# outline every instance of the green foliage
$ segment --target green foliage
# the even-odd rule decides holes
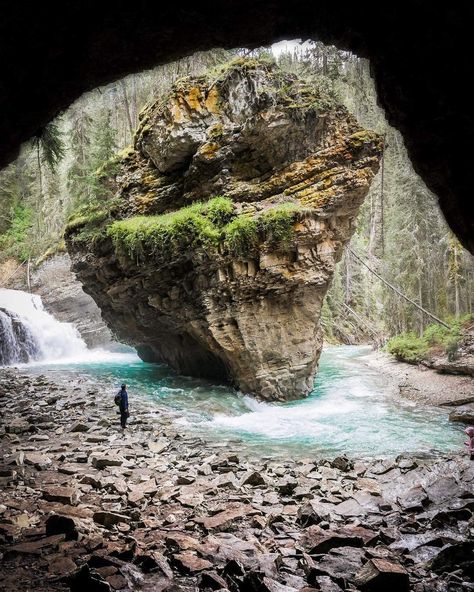
[[[64,236],[69,238],[75,243],[93,243],[106,236],[105,230],[106,226],[106,222],[109,222],[117,204],[116,200],[111,199],[104,201],[90,201],[76,209],[74,213],[69,218],[64,231]]]
[[[261,242],[266,242],[271,248],[287,248],[294,234],[294,224],[296,220],[305,210],[300,205],[293,203],[283,203],[270,207],[254,218],[251,214],[242,214],[224,228],[224,242],[229,251],[236,256],[246,257],[252,254]]]
[[[217,228],[206,215],[206,205],[199,202],[179,210],[158,216],[140,216],[113,222],[106,231],[112,239],[116,248],[130,255],[148,252],[159,253],[164,255],[174,253],[186,248],[209,247],[217,244],[219,236]]]
[[[264,238],[268,241],[271,246],[275,246],[279,245],[284,246],[290,242],[293,236],[293,227],[296,215],[302,211],[301,207],[293,203],[285,203],[265,210],[258,220],[259,228]]]
[[[454,336],[458,335],[458,330],[454,327],[449,329],[437,323],[434,323],[427,326],[423,334],[425,340],[429,346],[443,346]]]
[[[118,165],[117,161],[114,157],[117,148],[115,139],[116,133],[111,124],[111,112],[108,110],[99,121],[95,129],[92,137],[88,167],[87,182],[89,186],[91,194],[94,198],[105,198],[111,195],[110,187],[104,181],[109,176],[113,174],[117,171]]]
[[[0,250],[5,252],[6,255],[16,257],[23,261],[27,260],[31,255],[31,249],[28,243],[28,238],[29,232],[32,226],[32,217],[33,213],[32,209],[20,203],[16,203],[11,207],[10,214],[10,222],[8,230],[2,235],[0,235]]]
[[[449,361],[451,362],[455,360],[457,356],[458,350],[460,345],[460,341],[457,339],[453,337],[446,341],[445,346],[445,352],[447,355]]]
[[[416,336],[416,334],[412,332],[406,332],[391,338],[387,344],[387,351],[398,358],[397,359],[412,363],[416,363],[422,360],[426,355],[428,351],[428,346],[425,340]]]
[[[237,256],[246,257],[250,255],[258,246],[258,224],[256,219],[250,214],[244,214],[237,217],[224,228],[224,241],[226,246],[231,253]]]
[[[55,170],[65,154],[65,145],[62,138],[62,133],[59,128],[57,120],[49,123],[43,128],[40,135],[38,136],[37,141],[41,150],[43,162],[47,164],[51,171]]]
[[[234,216],[234,204],[230,199],[218,196],[208,201],[206,208],[207,212],[206,215],[213,224],[220,227],[225,225],[231,221]]]
[[[231,254],[238,257],[249,257],[257,248],[260,243],[266,241],[273,246],[286,246],[292,237],[295,215],[304,210],[296,204],[282,204],[275,206],[256,216],[250,213],[235,215],[233,202],[227,198],[217,197],[203,203],[198,202],[176,211],[157,216],[140,216],[114,222],[107,228],[107,233],[112,239],[116,248],[130,256],[150,252],[165,255],[178,254],[184,250],[200,248],[208,250],[221,245]],[[69,224],[78,224],[73,221]]]
[[[437,350],[442,349],[451,361],[455,360],[462,338],[462,334],[464,327],[470,325],[474,319],[474,315],[467,314],[461,317],[448,319],[449,328],[436,323],[429,324],[423,333],[422,337],[418,337],[412,332],[406,332],[391,338],[388,342],[387,347],[388,351],[399,359],[409,362],[418,362],[429,354],[431,350]]]

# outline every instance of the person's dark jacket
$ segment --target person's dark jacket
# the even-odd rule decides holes
[[[128,410],[128,394],[126,390],[125,389],[121,389],[118,394],[121,396],[119,408],[122,413]]]

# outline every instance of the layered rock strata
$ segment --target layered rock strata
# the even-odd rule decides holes
[[[320,316],[323,300],[343,247],[353,234],[355,218],[379,165],[381,139],[374,133],[362,129],[355,120],[334,98],[263,61],[238,60],[219,71],[200,78],[178,80],[166,99],[151,105],[142,115],[133,146],[120,155],[102,171],[104,196],[72,219],[65,234],[74,269],[85,288],[99,306],[106,321],[120,339],[136,347],[143,360],[165,362],[182,374],[232,381],[241,390],[269,400],[285,400],[304,396],[311,390],[321,348]]]

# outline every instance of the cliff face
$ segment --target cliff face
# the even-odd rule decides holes
[[[90,349],[104,345],[110,346],[114,340],[112,335],[100,316],[100,311],[94,301],[82,290],[82,286],[71,271],[71,262],[68,254],[59,254],[46,260],[32,273],[31,282],[31,288],[33,292],[41,297],[45,309],[59,321],[71,323],[75,326]]]
[[[135,346],[144,360],[167,362],[180,373],[232,381],[240,389],[269,400],[284,400],[304,396],[311,390],[321,348],[319,320],[322,302],[343,247],[353,232],[354,220],[380,162],[381,142],[376,134],[361,129],[353,117],[331,98],[266,63],[239,60],[224,70],[198,79],[178,80],[167,99],[153,105],[143,114],[133,147],[123,152],[103,173],[104,198],[78,214],[69,224],[65,237],[76,274],[101,309],[104,318],[121,340]]]

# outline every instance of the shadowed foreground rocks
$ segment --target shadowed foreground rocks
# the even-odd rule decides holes
[[[74,391],[66,381],[55,383],[41,376],[26,376],[4,369],[0,374],[0,405],[2,416],[0,482],[0,580],[5,591],[161,590],[165,591],[228,590],[232,592],[294,592],[356,590],[433,592],[470,590],[474,585],[474,464],[465,457],[398,458],[394,460],[355,461],[342,457],[330,460],[301,459],[295,461],[249,457],[237,443],[204,441],[178,432],[165,412],[158,414],[146,401],[134,401],[132,424],[124,437],[120,434],[114,408],[98,392],[99,386],[78,377]]]
[[[103,171],[104,200],[77,213],[66,230],[67,245],[76,274],[100,308],[104,319],[121,341],[136,347],[143,360],[165,362],[181,374],[231,381],[238,389],[271,401],[300,398],[310,393],[322,346],[319,322],[323,300],[344,247],[355,229],[355,219],[379,165],[381,139],[375,133],[362,129],[353,116],[330,96],[263,60],[239,59],[220,70],[198,78],[178,80],[165,100],[160,99],[143,113],[133,144]]]

